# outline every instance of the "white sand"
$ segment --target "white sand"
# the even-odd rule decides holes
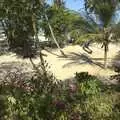
[[[76,72],[79,72],[88,71],[90,74],[105,77],[114,74],[114,71],[113,71],[109,69],[105,70],[98,65],[96,65],[96,61],[97,62],[104,64],[103,63],[104,50],[100,48],[102,46],[98,45],[92,45],[91,47],[93,51],[94,52],[90,55],[85,52],[80,46],[76,45],[74,46],[68,46],[64,48],[63,49],[64,53],[69,57],[65,58],[61,57],[61,53],[57,49],[55,50],[50,50],[53,54],[52,54],[44,50],[43,53],[47,54],[47,57],[44,57],[47,61],[51,67],[50,69],[57,78],[60,79],[64,80],[65,79],[69,79],[73,77]],[[30,68],[31,70],[31,65],[28,64],[30,63],[28,59],[24,60],[19,58],[14,54],[9,54],[11,55],[6,55],[0,56],[0,67],[4,62],[4,64],[10,62],[16,62],[25,64],[29,71]],[[111,61],[117,53],[120,50],[119,45],[111,45],[109,46],[108,59],[108,63],[111,64]],[[39,62],[39,59],[35,59],[34,62],[37,63]],[[88,58],[89,58],[89,60],[85,59]],[[56,55],[52,55],[55,54],[58,54]],[[91,58],[92,60],[92,61],[90,60]]]

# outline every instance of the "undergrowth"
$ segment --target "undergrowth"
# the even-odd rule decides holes
[[[64,81],[56,80],[56,79],[50,72],[48,68],[48,64],[44,60],[41,55],[40,58],[41,61],[39,65],[35,65],[31,58],[31,63],[33,64],[34,72],[32,78],[27,80],[23,77],[17,76],[19,77],[13,77],[16,79],[14,80],[7,76],[7,80],[4,81],[0,86],[0,120],[119,120],[120,116],[120,105],[119,98],[120,100],[119,91],[117,91],[112,87],[105,85],[98,80],[99,79],[94,76],[92,76],[85,72],[80,73],[76,73],[75,78],[75,80],[71,81]],[[12,74],[16,76],[16,73]]]

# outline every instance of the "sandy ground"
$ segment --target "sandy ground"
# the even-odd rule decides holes
[[[103,77],[106,77],[110,75],[115,74],[113,70],[109,69],[105,70],[103,68],[103,59],[104,53],[102,48],[101,50],[101,45],[100,45],[95,44],[91,46],[91,48],[93,51],[93,53],[91,54],[87,54],[81,47],[77,45],[73,46],[72,45],[64,47],[63,50],[64,52],[67,56],[67,58],[64,58],[61,54],[58,49],[54,50],[50,49],[47,51],[44,50],[43,53],[47,54],[47,57],[44,57],[47,61],[50,67],[51,67],[50,69],[56,77],[57,78],[62,80],[67,79],[73,78],[76,72],[79,72],[88,71],[90,74]],[[32,65],[31,67],[29,60],[28,59],[22,60],[24,59],[19,58],[14,54],[10,53],[12,54],[0,56],[0,66],[1,68],[7,64],[9,69],[12,69],[8,66],[11,64],[15,66],[16,66],[16,62],[20,67],[24,67],[24,70],[27,71],[31,70]],[[115,45],[111,44],[109,47],[108,58],[108,64],[110,67],[112,59],[112,58],[116,57],[115,56],[118,52],[120,50],[119,45]],[[36,65],[39,61],[38,57],[37,59],[34,59],[34,63],[36,63]],[[0,69],[1,70],[0,73],[6,70],[3,68],[4,69]]]

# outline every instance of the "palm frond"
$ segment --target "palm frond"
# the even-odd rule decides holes
[[[79,44],[83,44],[81,43],[85,42],[89,40],[93,40],[93,42],[96,42],[101,43],[103,39],[103,34],[101,33],[97,34],[89,33],[88,34],[84,34],[79,37],[79,39],[74,43]]]
[[[87,12],[94,13],[94,14],[99,16],[99,20],[103,23],[104,27],[106,27],[112,19],[114,15],[119,2],[118,0],[85,0],[85,7]]]

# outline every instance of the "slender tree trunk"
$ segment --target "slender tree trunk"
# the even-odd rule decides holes
[[[48,18],[46,14],[45,13],[45,17],[48,23],[49,28],[54,41],[55,41],[56,45],[57,45],[58,49],[61,49],[57,41],[53,32],[53,30],[48,20]]]
[[[103,42],[104,48],[104,67],[106,70],[107,66],[107,58],[108,52],[109,38],[109,33],[110,33],[108,29],[104,27],[104,31],[103,29],[104,33],[104,44]]]
[[[34,33],[36,43],[35,44],[36,48],[40,47],[39,46],[39,40],[37,32],[36,21],[36,19],[34,13],[32,15],[32,20],[33,26],[32,24]]]
[[[53,31],[52,27],[50,23],[47,15],[46,14],[45,10],[44,9],[45,14],[45,18],[48,23],[49,28],[53,39],[56,45],[60,51],[63,56],[64,54],[65,58],[66,56],[62,50],[61,49],[57,41]],[[41,1],[39,0],[39,4],[40,2],[44,8],[44,1],[42,0]]]
[[[55,36],[51,25],[46,14],[45,13],[45,17],[48,23],[49,28],[53,39],[55,43],[60,51],[62,55],[66,56],[62,50],[61,49],[57,41]]]
[[[104,46],[104,67],[106,70],[107,66],[107,61],[108,49],[108,44],[107,42]]]

